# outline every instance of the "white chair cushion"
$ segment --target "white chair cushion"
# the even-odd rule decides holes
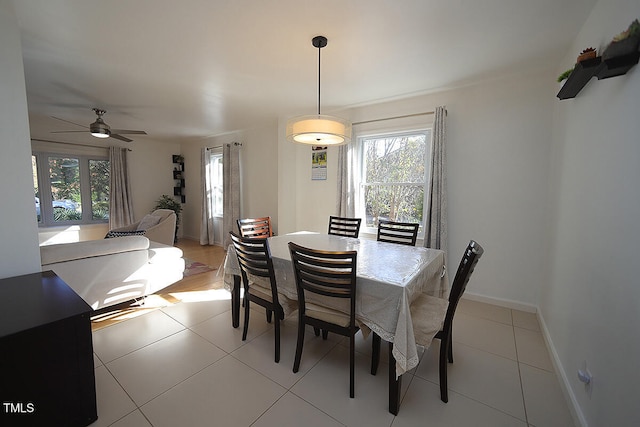
[[[335,310],[322,306],[307,302],[305,304],[305,315],[313,318],[344,327],[348,327],[350,323],[350,317],[346,314],[339,311]]]
[[[249,293],[252,295],[257,296],[267,301],[272,302],[272,295],[271,290],[272,289],[263,287],[254,282],[250,282],[249,285]]]

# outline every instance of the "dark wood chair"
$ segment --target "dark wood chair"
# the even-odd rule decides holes
[[[350,397],[354,398],[355,335],[359,329],[355,320],[356,280],[357,252],[353,251],[330,252],[306,248],[290,242],[289,247],[293,264],[298,298],[298,334],[293,372],[298,372],[304,343],[305,325],[312,325],[315,330],[330,331],[350,338]],[[328,302],[343,303],[348,311],[347,313],[320,304],[323,299]],[[310,296],[313,302],[308,301]]]
[[[284,310],[279,300],[271,255],[268,240],[264,238],[249,239],[241,237],[230,231],[231,238],[238,258],[244,287],[244,304],[245,314],[242,341],[246,340],[249,322],[250,302],[256,303],[266,309],[267,321],[271,322],[272,314],[274,319],[275,339],[275,362],[278,363],[280,359],[280,321],[284,319]]]
[[[380,241],[399,244],[415,246],[418,232],[420,224],[416,223],[397,222],[384,220],[380,220],[378,225],[377,240]]]
[[[478,261],[485,251],[477,242],[471,240],[464,253],[455,276],[449,296],[449,301],[445,313],[441,299],[424,294],[419,295],[410,306],[414,332],[417,337],[421,330],[429,332],[434,330],[433,317],[423,314],[443,311],[444,319],[443,325],[433,338],[440,339],[439,366],[439,376],[441,399],[444,403],[448,402],[447,362],[453,363],[452,334],[453,319],[459,301],[466,288],[471,275]],[[380,355],[380,337],[374,334],[373,339],[373,352],[371,373],[375,375],[379,359],[376,355]]]
[[[273,236],[270,217],[263,217],[261,218],[254,218],[238,219],[237,222],[238,229],[241,237],[250,238],[267,238]]]
[[[349,237],[357,238],[359,235],[361,220],[360,218],[350,218],[334,216],[330,216],[329,223],[328,234]]]

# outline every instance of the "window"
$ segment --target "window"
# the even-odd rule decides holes
[[[213,190],[214,212],[213,210],[214,215],[222,217],[223,215],[223,157],[222,153],[216,153],[211,155],[211,165]]]
[[[107,222],[109,217],[109,194],[110,168],[108,159],[85,155],[55,154],[36,152],[32,156],[32,161],[35,201],[35,207],[39,225],[48,226],[78,224],[101,223]]]
[[[430,130],[416,132],[360,137],[361,159],[362,168],[359,195],[358,214],[364,221],[362,232],[376,233],[379,219],[402,222],[420,223],[419,236],[423,237],[424,215],[426,208],[426,199],[429,168],[429,151],[431,140]]]

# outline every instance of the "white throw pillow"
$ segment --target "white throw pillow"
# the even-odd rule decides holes
[[[137,231],[146,230],[149,228],[158,224],[162,218],[158,216],[155,216],[148,214],[141,220],[137,228]]]

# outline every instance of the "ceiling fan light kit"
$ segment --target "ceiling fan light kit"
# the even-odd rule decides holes
[[[101,109],[93,108],[93,110],[98,116],[95,122],[90,125],[90,132],[92,136],[99,138],[108,138],[110,135],[110,126],[103,122],[102,116],[106,111]]]
[[[321,146],[348,144],[351,140],[351,123],[344,119],[328,115],[322,115],[320,111],[320,50],[327,45],[327,38],[323,36],[317,36],[312,39],[312,43],[314,47],[318,48],[318,113],[315,115],[308,115],[296,117],[288,120],[286,128],[286,137],[289,142]]]

